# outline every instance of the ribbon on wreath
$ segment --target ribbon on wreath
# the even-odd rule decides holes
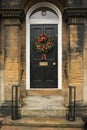
[[[46,60],[47,58],[45,53],[41,55],[43,56],[42,57],[41,56],[42,60]]]

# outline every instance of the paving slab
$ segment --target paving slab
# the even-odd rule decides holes
[[[81,128],[50,128],[44,127],[46,128],[41,127],[37,128],[35,127],[27,127],[19,126],[21,127],[17,126],[4,126],[0,129],[3,130],[84,130]]]
[[[48,127],[52,128],[50,127],[59,128],[82,128],[84,124],[84,123],[80,118],[76,118],[76,120],[74,121],[69,121],[64,118],[32,118],[26,117],[28,118],[22,118],[18,120],[12,120],[11,117],[9,117],[9,116],[5,118],[1,123],[1,125],[5,125],[16,126],[22,126],[37,127]]]

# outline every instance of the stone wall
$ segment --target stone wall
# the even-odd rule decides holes
[[[2,22],[0,20],[0,105],[4,100],[4,43],[3,45],[4,41],[4,30],[2,26]]]
[[[66,89],[68,86],[68,76],[67,78],[68,73],[67,66],[68,68],[69,56],[69,28],[68,28],[66,23],[63,21],[62,31],[63,29],[62,36],[62,81],[63,89]]]
[[[85,24],[84,31],[84,46],[83,59],[83,77],[84,81],[83,90],[83,98],[84,102],[86,102],[87,104],[87,19]]]
[[[71,86],[75,86],[76,88],[76,92],[77,92],[76,96],[77,100],[82,100],[83,98],[83,55],[84,39],[84,26],[82,25],[70,25],[70,61],[68,71],[69,71],[68,75],[69,79],[69,85]]]
[[[5,57],[5,72],[4,70],[5,74],[5,96],[6,100],[9,99],[11,99],[11,88],[13,84],[17,84],[18,80],[19,68],[18,53],[19,53],[18,50],[19,46],[18,48],[19,41],[18,43],[19,36],[18,33],[19,35],[18,30],[19,32],[19,27],[15,26],[6,26],[5,29],[5,33],[6,31],[5,36],[5,44],[6,42],[5,49],[6,54]]]
[[[21,66],[24,71],[23,74],[22,82],[21,87],[21,93],[20,94],[22,95],[20,95],[22,99],[26,94],[26,24],[25,20],[22,24],[21,37]]]
[[[1,92],[2,92],[0,96],[4,99],[1,99],[1,100],[5,99],[3,100],[11,100],[12,89],[12,85],[14,84],[18,84],[19,77],[19,73],[21,68],[20,63],[20,45],[21,43],[19,42],[20,36],[20,27],[18,26],[18,22],[20,22],[16,20],[6,19],[2,21],[4,23],[1,26],[1,39],[0,46],[1,44],[0,49],[1,54],[0,57],[0,67],[1,71],[0,76],[0,88]],[[3,92],[3,97],[2,95]]]

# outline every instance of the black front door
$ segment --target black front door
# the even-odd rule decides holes
[[[57,25],[51,24],[53,25],[49,24],[50,25],[46,24],[45,25],[41,24],[42,25],[31,24],[30,27],[30,40],[31,38],[30,43],[30,61],[31,59],[30,64],[30,88],[57,88],[58,80],[57,82],[58,76],[57,78],[58,74],[56,73],[58,73],[57,66],[58,66],[57,59],[57,53],[58,55],[57,48]],[[46,54],[46,59],[42,59],[42,55],[38,53],[34,50],[33,44],[36,38],[41,34],[43,34],[43,33],[50,37],[51,39],[52,37],[55,46],[54,47],[50,52]]]

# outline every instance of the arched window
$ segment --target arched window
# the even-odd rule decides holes
[[[33,11],[30,16],[29,19],[58,19],[58,15],[51,9],[46,7],[42,8],[39,8]]]

